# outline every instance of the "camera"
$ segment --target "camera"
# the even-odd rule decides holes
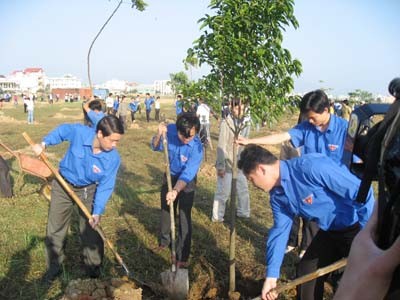
[[[383,249],[389,248],[400,234],[400,78],[395,78],[390,83],[388,88],[389,92],[396,100],[390,105],[386,104],[368,104],[355,109],[351,115],[346,140],[343,161],[355,175],[362,179],[356,202],[364,202],[372,181],[378,181],[378,227],[377,231],[378,239],[377,245]],[[394,273],[388,294],[386,299],[399,299],[400,291],[400,266]]]

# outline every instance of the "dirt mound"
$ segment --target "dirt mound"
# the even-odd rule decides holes
[[[60,111],[80,111],[80,108],[64,108],[66,107],[62,108],[61,107]]]
[[[60,298],[60,300],[142,300],[142,289],[136,287],[134,283],[130,281],[117,278],[113,278],[109,280],[103,281],[96,279],[79,279],[70,281],[65,291],[65,295]]]

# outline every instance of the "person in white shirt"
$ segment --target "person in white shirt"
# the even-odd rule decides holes
[[[28,115],[28,124],[34,124],[34,102],[31,98],[27,97],[26,100],[26,107]]]
[[[109,96],[106,98],[105,103],[106,101],[106,112],[108,115],[112,114],[113,110],[114,98],[111,96],[114,94],[110,93],[109,92]]]
[[[202,142],[204,142],[202,137],[204,134],[204,139],[205,137],[211,150],[213,150],[210,134],[210,113],[214,114],[208,105],[204,103],[204,101],[201,97],[198,99],[199,103],[196,113],[200,121],[201,126],[200,129],[200,136],[202,140]]]

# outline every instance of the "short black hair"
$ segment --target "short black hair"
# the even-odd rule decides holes
[[[240,154],[240,158],[238,162],[238,168],[241,169],[244,174],[247,175],[252,171],[256,169],[259,164],[272,165],[279,159],[269,151],[265,149],[260,146],[253,144],[248,144],[245,148]]]
[[[96,110],[101,111],[102,109],[102,105],[100,101],[98,100],[91,100],[93,101],[89,102],[89,108],[92,110]]]
[[[304,95],[301,101],[300,106],[300,112],[304,114],[310,112],[308,111],[312,111],[316,113],[322,113],[325,109],[326,107],[328,110],[330,105],[328,97],[324,91],[319,89],[318,90],[312,91]]]
[[[101,131],[104,137],[106,137],[114,133],[123,134],[124,134],[124,129],[123,125],[120,120],[120,119],[113,115],[107,115],[101,119],[98,123],[96,128],[96,132]]]
[[[198,133],[200,129],[200,123],[199,119],[196,115],[195,113],[188,112],[184,112],[179,115],[176,122],[176,126],[179,133],[180,133],[186,138],[190,137],[190,132],[193,127],[195,128],[195,132]]]

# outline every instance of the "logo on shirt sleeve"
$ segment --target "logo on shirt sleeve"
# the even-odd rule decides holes
[[[334,144],[328,144],[328,148],[329,148],[331,152],[332,150],[332,152],[336,150],[339,146]]]
[[[313,202],[313,195],[311,194],[309,195],[301,201],[303,202],[303,203],[311,205]]]
[[[98,166],[94,165],[93,164],[92,171],[97,174],[102,172],[101,171],[101,170]]]
[[[185,156],[183,155],[179,156],[181,157],[181,161],[184,162],[185,162],[189,159]]]

